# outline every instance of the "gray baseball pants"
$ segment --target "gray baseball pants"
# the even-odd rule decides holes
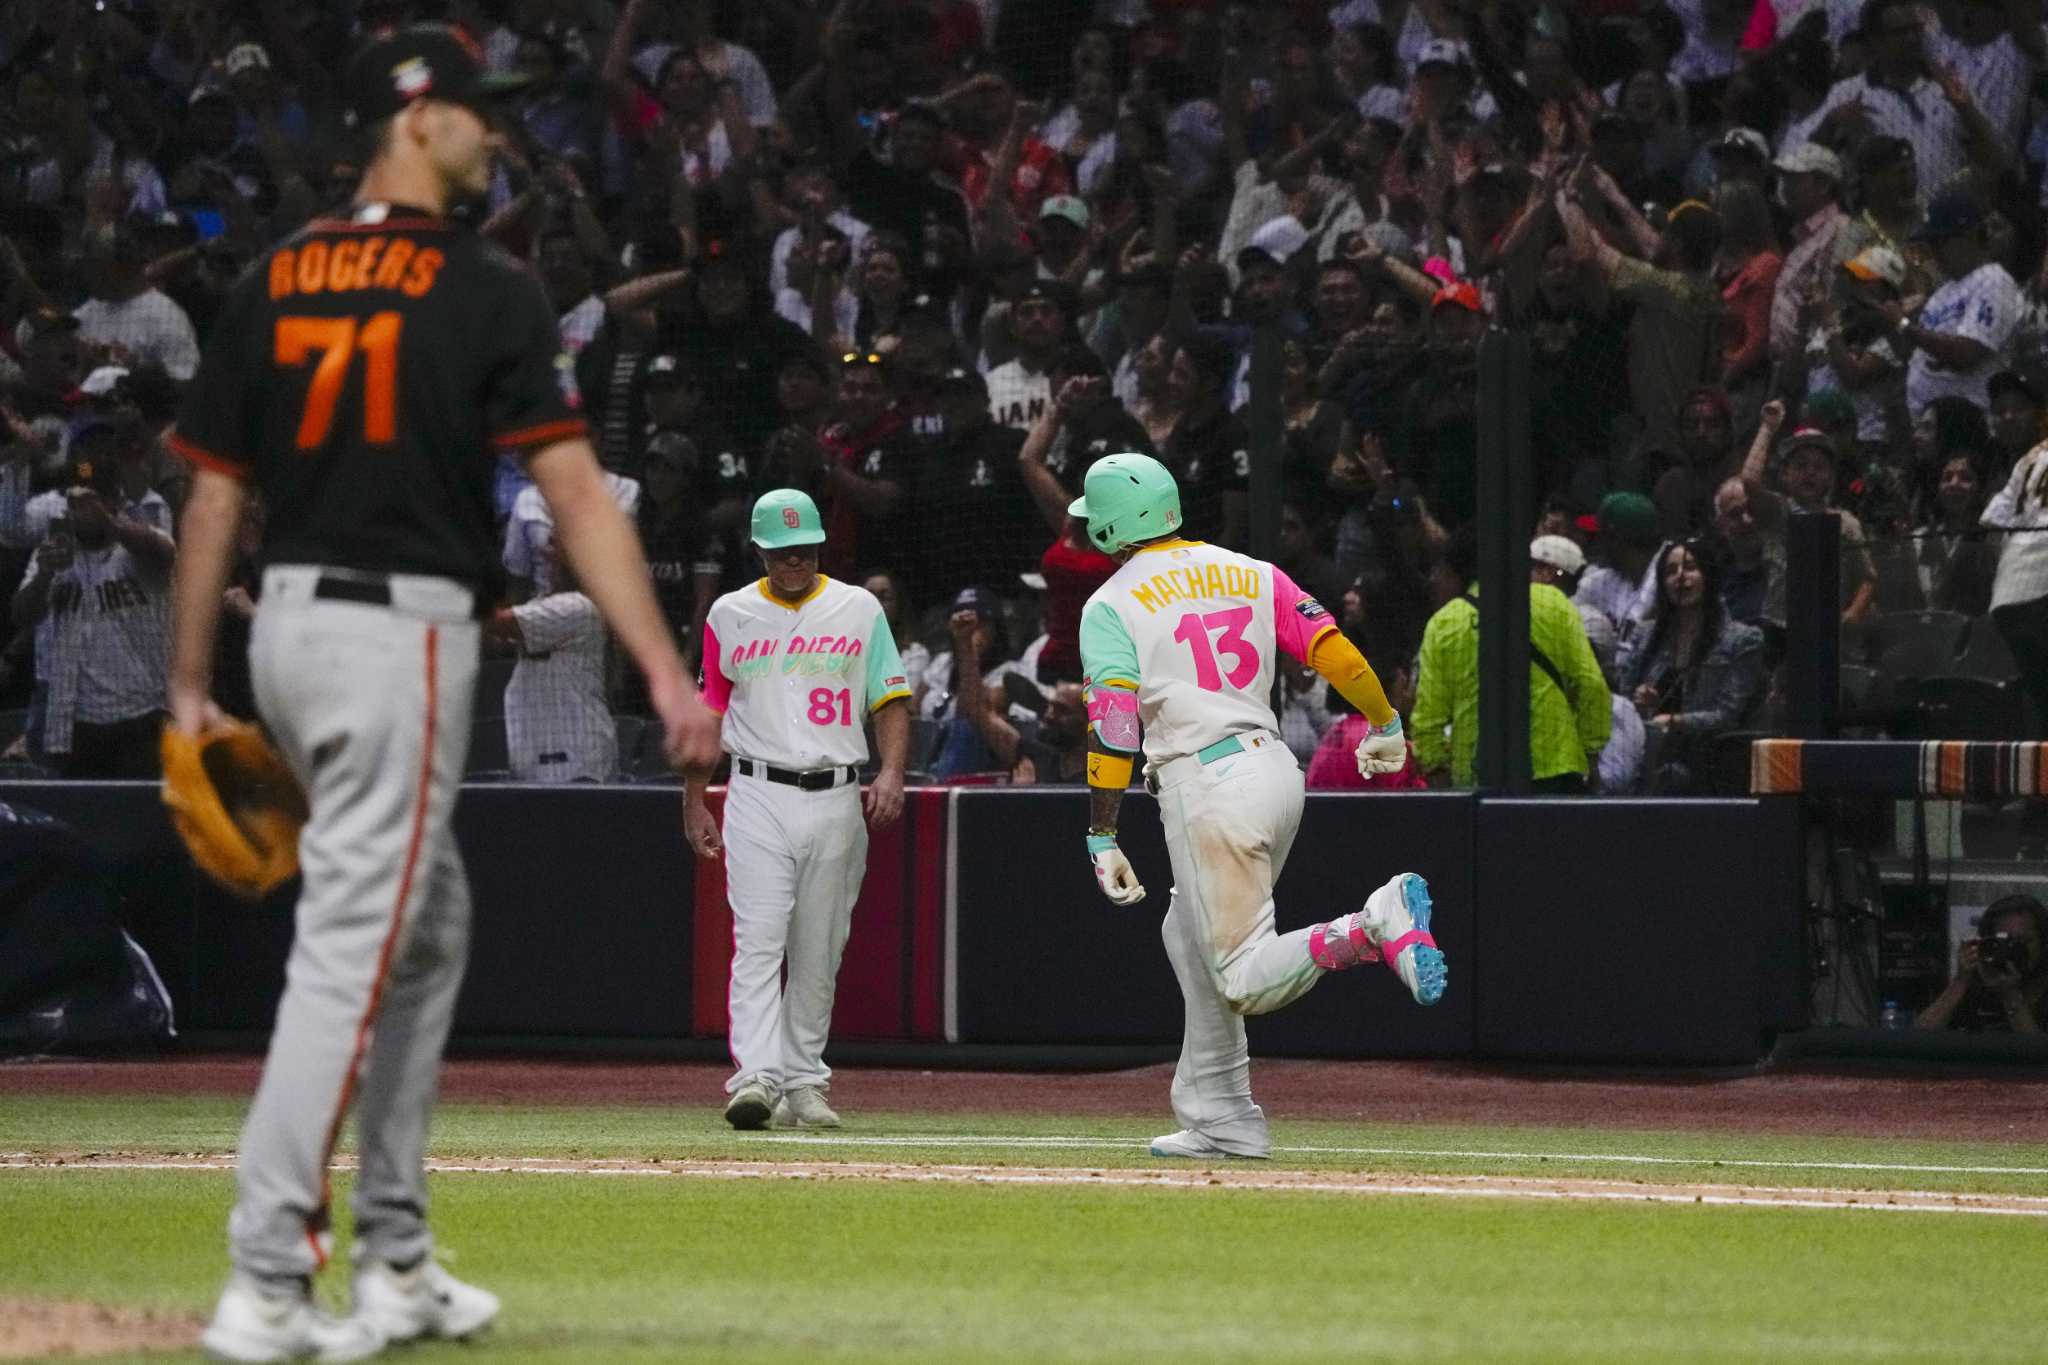
[[[319,596],[317,584],[347,575],[305,566],[278,566],[267,571],[249,648],[258,708],[309,797],[310,817],[299,842],[303,877],[285,986],[260,1084],[239,1144],[237,1201],[228,1226],[235,1266],[264,1280],[308,1276],[324,1266],[330,1251],[328,1165],[349,1109],[357,1111],[360,1163],[353,1201],[356,1243],[368,1253],[403,1265],[430,1251],[422,1161],[443,1051],[466,961],[471,907],[451,822],[468,748],[479,642],[469,590],[447,579],[392,575],[389,606]]]

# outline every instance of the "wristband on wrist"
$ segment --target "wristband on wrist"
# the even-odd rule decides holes
[[[1385,725],[1377,725],[1368,723],[1368,733],[1373,736],[1395,735],[1402,733],[1402,725],[1400,717],[1397,712]]]
[[[1102,832],[1091,830],[1086,838],[1087,850],[1091,856],[1100,853],[1117,849],[1117,839],[1114,831]]]

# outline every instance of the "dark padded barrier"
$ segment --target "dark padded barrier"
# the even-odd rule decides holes
[[[999,789],[963,789],[953,808],[957,851],[954,959],[956,1041],[1002,1043],[1157,1042],[1178,1040],[1183,1006],[1159,934],[1172,880],[1155,802],[1136,792],[1123,803],[1120,842],[1148,889],[1148,900],[1128,910],[1111,906],[1097,890],[1081,841],[1088,813],[1085,792]],[[1328,795],[1311,797],[1293,853],[1276,891],[1276,923],[1282,933],[1348,912],[1397,870],[1418,871],[1431,881],[1437,910],[1436,933],[1452,964],[1451,990],[1434,1009],[1416,1007],[1393,974],[1376,965],[1337,975],[1285,1010],[1248,1021],[1254,1050],[1304,1055],[1403,1056],[1461,1053],[1471,1049],[1474,1025],[1472,884],[1473,797],[1458,794]]]
[[[948,791],[923,787],[907,791],[903,817],[888,829],[870,832],[868,863],[837,981],[831,1030],[834,1040],[897,1040],[938,1041],[942,1039],[943,901],[945,886],[945,825]],[[695,861],[693,1029],[701,1036],[725,1035],[733,918],[726,897],[724,861]],[[725,788],[716,786],[707,793],[707,806],[723,821]]]
[[[1479,1054],[1495,1058],[1702,1063],[1753,1061],[1763,1053],[1765,1029],[1786,1006],[1782,980],[1767,986],[1760,965],[1764,943],[1784,943],[1786,918],[1796,927],[1800,868],[1781,838],[1760,838],[1760,804],[1753,800],[1488,800],[1477,813],[1478,893],[1485,903],[1477,948]]]
[[[680,793],[676,788],[562,787],[466,786],[455,818],[475,905],[470,962],[454,1028],[460,1035],[519,1034],[631,1038],[683,1036],[690,1030],[692,861],[680,835]],[[32,783],[0,786],[0,800],[18,801],[74,823],[105,861],[122,895],[124,921],[156,961],[187,1031],[268,1031],[281,993],[296,882],[258,906],[236,901],[195,872],[164,816],[154,783]]]

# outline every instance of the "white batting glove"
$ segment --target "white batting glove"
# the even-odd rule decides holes
[[[1136,905],[1145,898],[1146,893],[1129,861],[1119,848],[1113,835],[1091,835],[1087,839],[1089,854],[1099,887],[1111,902],[1120,906]]]
[[[1407,748],[1400,719],[1397,714],[1384,726],[1371,726],[1366,737],[1358,744],[1355,754],[1359,772],[1363,776],[1387,775],[1401,771],[1406,764]]]

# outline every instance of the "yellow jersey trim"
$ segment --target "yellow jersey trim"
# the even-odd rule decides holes
[[[757,587],[762,597],[772,603],[787,610],[794,611],[814,600],[823,592],[829,580],[828,576],[821,573],[816,576],[816,581],[812,590],[803,598],[793,604],[778,597],[771,591],[768,578],[764,576],[757,581]]]

